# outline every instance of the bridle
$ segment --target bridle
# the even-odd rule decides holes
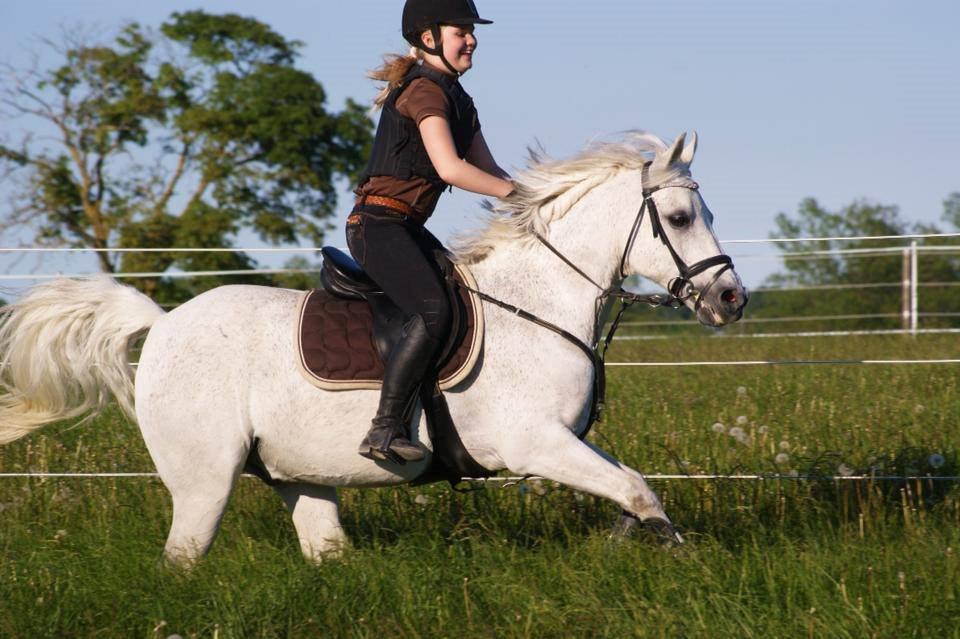
[[[667,188],[685,188],[696,191],[699,186],[695,183],[667,183],[648,189],[650,161],[642,166],[643,201],[632,226],[619,265],[620,282],[626,277],[625,266],[640,229],[647,209],[649,209],[653,235],[666,246],[680,273],[668,283],[669,295],[657,294],[642,295],[625,291],[619,282],[613,286],[603,287],[564,255],[538,232],[534,231],[535,237],[568,266],[600,291],[595,303],[594,325],[599,325],[599,317],[608,299],[617,299],[621,305],[603,341],[603,348],[599,351],[601,331],[598,326],[592,345],[588,345],[570,332],[523,309],[497,299],[462,282],[449,278],[452,283],[474,293],[482,300],[493,304],[521,318],[556,333],[576,346],[590,358],[594,367],[594,384],[593,403],[586,428],[578,436],[582,439],[588,434],[593,424],[601,418],[605,400],[605,355],[626,310],[634,303],[643,303],[653,307],[665,306],[680,309],[688,299],[694,299],[698,311],[705,295],[726,270],[732,269],[732,258],[724,253],[688,265],[676,251],[665,232],[652,194]],[[697,289],[692,282],[693,278],[711,268],[722,265],[704,289]]]
[[[695,303],[695,310],[699,310],[704,296],[726,270],[733,269],[732,258],[725,254],[719,254],[699,261],[689,266],[679,255],[673,246],[664,230],[655,202],[652,197],[653,193],[668,188],[685,188],[696,191],[700,187],[695,183],[667,183],[648,189],[650,161],[642,166],[643,201],[636,217],[620,260],[619,273],[621,279],[626,277],[625,268],[626,262],[635,241],[644,217],[645,211],[649,208],[653,237],[660,239],[668,250],[679,272],[678,276],[669,281],[667,289],[673,297],[683,302],[693,297]],[[715,266],[724,265],[714,275],[706,287],[699,291],[693,284],[692,278]]]

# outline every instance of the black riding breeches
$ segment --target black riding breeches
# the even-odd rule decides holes
[[[423,319],[428,335],[441,344],[445,344],[451,330],[452,314],[443,277],[434,255],[434,250],[443,250],[442,244],[421,225],[387,213],[377,213],[372,207],[353,216],[346,230],[348,248],[354,258],[385,293],[409,318],[418,315]]]

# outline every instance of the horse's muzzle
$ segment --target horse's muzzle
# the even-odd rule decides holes
[[[727,287],[715,287],[719,290],[708,292],[707,296],[702,300],[697,311],[697,320],[706,326],[719,327],[738,321],[742,317],[744,308],[749,300],[749,296],[745,288],[738,281],[735,285]]]

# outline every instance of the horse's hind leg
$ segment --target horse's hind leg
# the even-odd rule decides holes
[[[173,500],[173,519],[163,555],[169,563],[179,567],[190,568],[208,551],[216,535],[232,490],[233,476],[229,485],[217,485],[210,483],[199,483],[190,488],[171,489]]]
[[[339,555],[347,544],[347,540],[339,519],[339,505],[336,489],[332,487],[298,483],[283,483],[274,487],[284,500],[291,514],[303,554],[310,561],[318,563],[325,558]]]
[[[173,505],[173,519],[164,552],[165,559],[175,566],[189,568],[207,553],[218,531],[221,520],[246,457],[246,449],[241,446],[234,454],[217,456],[211,453],[205,462],[199,463],[196,457],[170,455],[154,456],[157,467],[172,497]]]

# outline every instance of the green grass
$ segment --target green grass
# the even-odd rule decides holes
[[[545,482],[459,494],[441,486],[342,492],[342,515],[354,547],[342,558],[314,568],[303,561],[288,517],[278,497],[254,479],[241,480],[210,556],[189,575],[170,571],[159,561],[170,518],[169,497],[157,479],[2,479],[0,483],[0,637],[370,637],[960,637],[960,488],[951,482],[655,481],[654,487],[691,543],[677,551],[665,551],[643,538],[620,543],[607,539],[618,510],[612,504]],[[960,437],[959,367],[945,366],[806,366],[609,370],[608,413],[592,438],[646,473],[703,472],[957,474]],[[956,358],[960,351],[956,336],[797,339],[689,339],[616,343],[610,360]],[[112,413],[77,428],[62,423],[0,449],[0,471],[137,471],[153,469],[137,430]]]

